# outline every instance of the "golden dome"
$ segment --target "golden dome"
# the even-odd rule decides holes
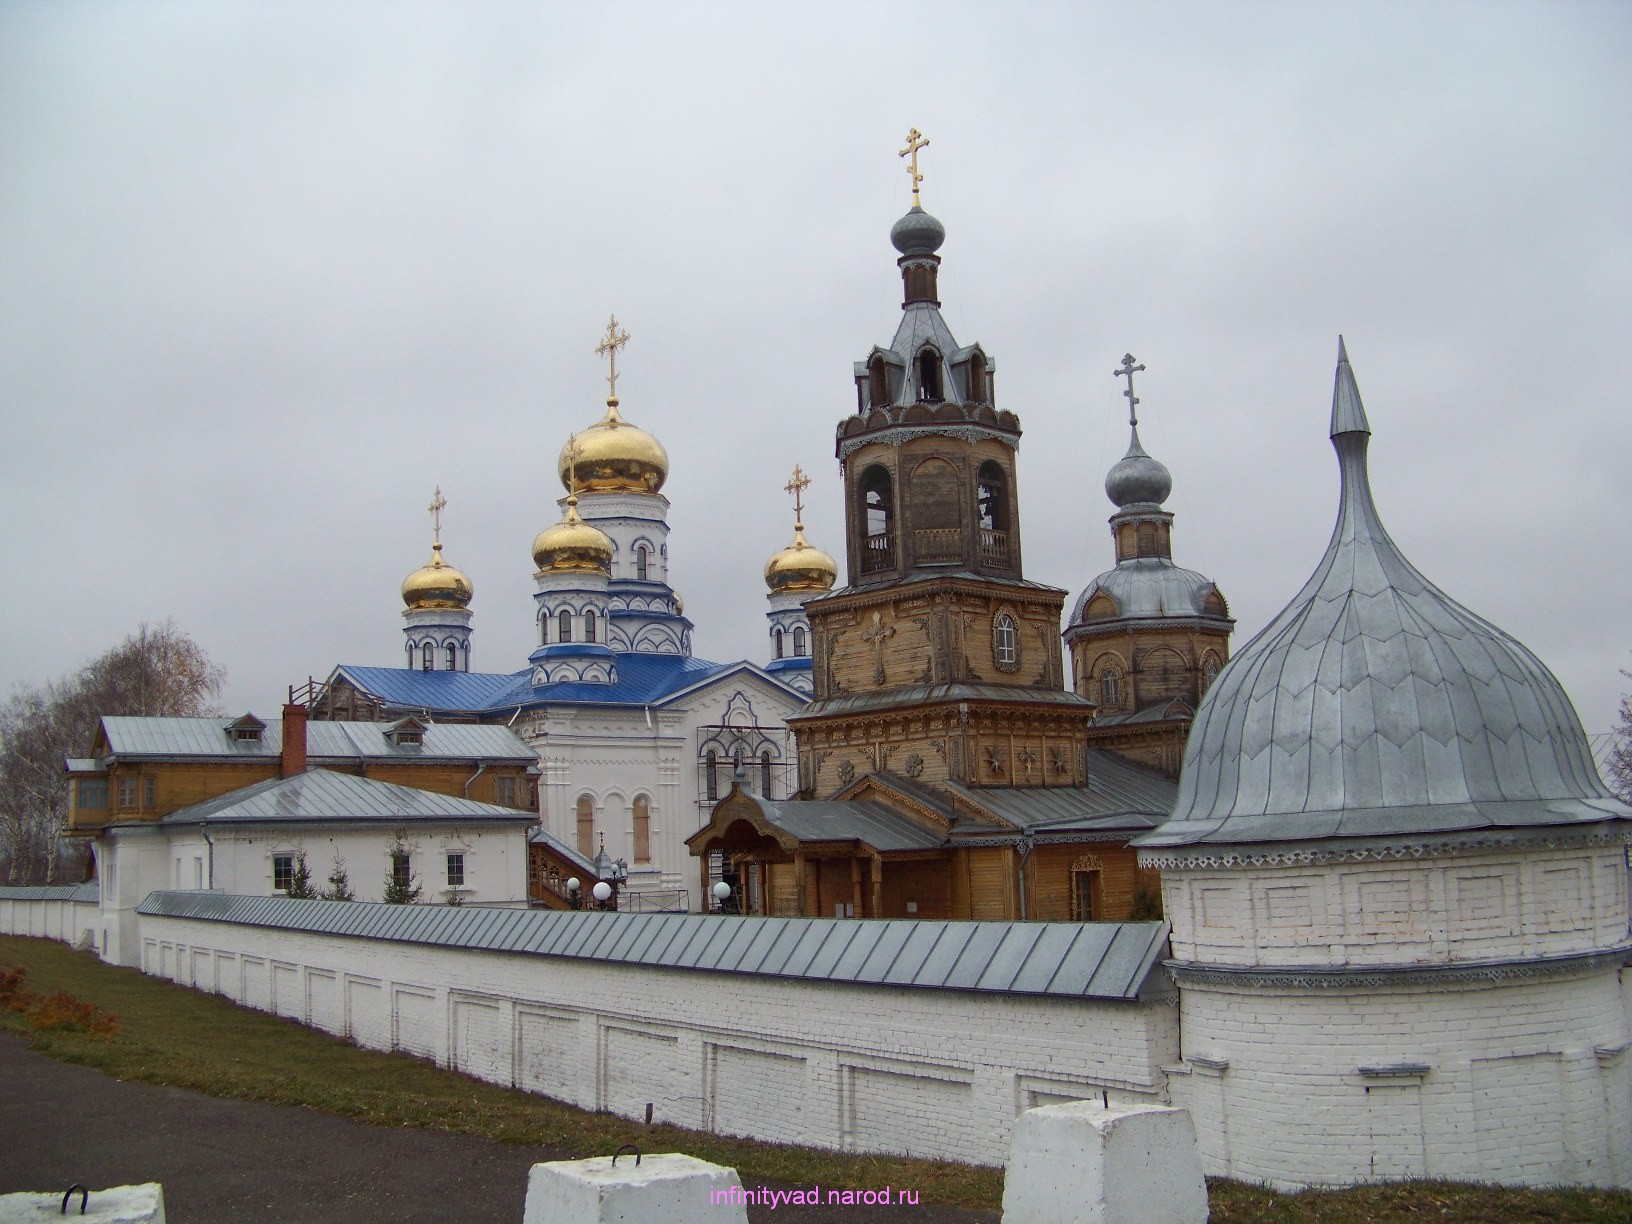
[[[808,544],[803,535],[803,524],[796,522],[794,539],[791,545],[773,555],[766,564],[764,574],[766,583],[772,592],[793,591],[825,592],[831,590],[837,578],[837,564],[830,555]]]
[[[532,549],[533,558],[540,571],[608,572],[614,548],[609,537],[597,528],[583,521],[577,513],[577,496],[568,496],[566,514],[560,522],[540,533],[535,539]]]
[[[568,439],[558,460],[558,471],[564,487],[573,491],[575,473],[577,491],[658,493],[666,479],[669,461],[664,447],[654,436],[626,422],[618,413],[618,399],[610,398],[603,419]]]
[[[403,600],[409,611],[429,609],[465,608],[473,597],[473,585],[465,574],[443,561],[441,553],[442,545],[438,542],[433,544],[433,554],[429,563],[413,572],[404,580],[401,590]]]

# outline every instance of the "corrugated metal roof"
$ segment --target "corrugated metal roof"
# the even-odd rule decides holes
[[[537,757],[507,726],[427,722],[420,745],[398,744],[389,736],[389,723],[310,720],[307,726],[308,760],[479,760],[536,763]],[[198,718],[107,716],[101,720],[112,754],[124,757],[191,757],[265,759],[277,757],[281,750],[281,722],[268,723],[260,741],[234,740],[228,731],[236,718]]]
[[[64,901],[87,904],[100,904],[99,882],[93,880],[77,884],[67,885],[0,886],[0,901]]]
[[[1166,923],[1026,923],[730,917],[657,913],[643,914],[409,906],[265,897],[237,897],[205,892],[154,892],[139,907],[140,914],[251,925],[304,932],[594,961],[897,987],[1132,1001],[1147,986],[1164,989],[1156,968],[1167,954]]]
[[[945,844],[942,833],[897,813],[877,802],[794,800],[778,803],[755,796],[748,796],[757,804],[768,821],[804,842],[858,840],[880,851],[927,849]]]
[[[1087,750],[1088,787],[968,788],[956,783],[937,783],[970,804],[978,805],[1019,828],[1063,833],[1077,829],[1100,832],[1149,830],[1165,821],[1174,801],[1178,784],[1162,775],[1104,750]]]
[[[700,684],[743,670],[797,695],[789,685],[749,663],[720,664],[690,656],[616,652],[613,656],[618,680],[609,684],[564,682],[533,686],[528,671],[502,675],[340,665],[334,672],[379,701],[393,708],[467,713],[522,708],[559,703],[607,705],[662,705]]]
[[[246,822],[388,822],[408,820],[450,820],[480,822],[513,821],[524,825],[538,821],[534,813],[316,768],[291,777],[269,779],[166,815],[159,823],[165,825]]]

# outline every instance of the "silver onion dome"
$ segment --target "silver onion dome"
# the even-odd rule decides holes
[[[1223,668],[1194,717],[1172,819],[1138,842],[1147,848],[1205,843],[1254,843],[1575,825],[1632,819],[1632,808],[1613,798],[1595,770],[1579,719],[1558,681],[1527,647],[1443,594],[1405,559],[1381,523],[1369,486],[1366,455],[1371,431],[1341,339],[1330,428],[1342,478],[1337,523],[1323,558],[1297,598]]]
[[[1120,508],[1138,505],[1161,505],[1172,491],[1172,477],[1165,465],[1148,455],[1141,445],[1135,424],[1132,428],[1129,449],[1125,456],[1110,469],[1105,479],[1105,491],[1112,503]]]
[[[920,256],[934,254],[944,242],[946,234],[944,227],[936,218],[915,205],[893,225],[890,236],[892,243],[901,254]]]

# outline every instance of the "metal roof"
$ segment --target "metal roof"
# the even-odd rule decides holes
[[[1089,749],[1088,754],[1088,787],[1008,787],[970,788],[951,782],[937,783],[969,804],[976,804],[1022,830],[1117,832],[1142,832],[1160,825],[1172,808],[1178,785],[1162,775],[1103,750]]]
[[[398,744],[390,736],[390,724],[377,722],[313,721],[307,723],[307,756],[310,761],[353,760],[486,760],[536,764],[537,755],[506,726],[459,723],[426,723],[421,744]],[[235,740],[228,731],[238,718],[213,718],[109,716],[100,720],[113,755],[124,757],[175,757],[272,759],[281,753],[281,722],[267,724],[260,740]]]
[[[775,802],[753,795],[747,795],[757,805],[768,821],[804,842],[858,840],[878,851],[898,851],[936,848],[946,843],[941,832],[894,811],[881,803],[868,801],[802,800]]]
[[[393,822],[426,820],[484,822],[509,821],[530,825],[538,820],[536,813],[476,802],[448,795],[315,768],[290,777],[269,779],[169,814],[158,822],[163,825],[213,824],[247,822]]]
[[[100,904],[99,882],[93,880],[71,885],[0,886],[0,901],[65,901],[88,904]]]
[[[788,719],[789,723],[807,718],[865,710],[952,703],[965,701],[1020,702],[1033,706],[1046,705],[1092,709],[1092,704],[1073,692],[982,683],[940,683],[908,686],[858,693],[849,693],[808,704]]]
[[[152,892],[138,908],[140,914],[276,928],[301,932],[621,964],[896,987],[1132,1001],[1147,987],[1164,991],[1166,981],[1156,970],[1168,951],[1166,923],[1032,923],[736,917],[656,913],[640,914],[421,906],[237,896],[200,892]]]
[[[529,842],[544,845],[563,858],[573,863],[588,874],[598,878],[598,872],[594,863],[575,848],[551,833],[541,824],[529,834]]]
[[[1126,559],[1110,570],[1097,576],[1081,593],[1073,606],[1068,623],[1070,627],[1103,625],[1115,620],[1140,619],[1201,619],[1227,626],[1232,623],[1228,617],[1208,612],[1206,598],[1216,589],[1213,581],[1198,572],[1178,567],[1167,557],[1135,557]],[[1114,616],[1085,621],[1084,615],[1088,602],[1102,591],[1117,605]]]
[[[803,696],[785,682],[750,663],[719,664],[691,656],[630,652],[613,653],[617,679],[611,683],[562,682],[532,685],[530,670],[505,675],[339,665],[330,678],[343,678],[386,705],[401,709],[468,712],[498,711],[559,703],[645,706],[666,704],[705,683],[745,671],[803,700]]]
[[[1632,819],[1632,807],[1613,799],[1594,768],[1580,721],[1558,681],[1527,647],[1447,597],[1405,559],[1382,525],[1369,486],[1366,455],[1370,430],[1350,363],[1340,341],[1330,429],[1342,476],[1338,517],[1327,551],[1304,588],[1280,614],[1220,672],[1199,707],[1189,739],[1172,820],[1137,844],[1150,847],[1416,834],[1526,826],[1545,827]]]

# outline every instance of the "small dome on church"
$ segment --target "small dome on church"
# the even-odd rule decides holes
[[[658,493],[667,478],[669,461],[665,448],[653,435],[626,422],[618,412],[618,400],[608,399],[606,415],[597,423],[571,437],[563,448],[558,461],[558,471],[564,487],[572,491],[575,473],[577,491]]]
[[[1135,426],[1127,454],[1111,468],[1105,480],[1105,491],[1111,502],[1120,508],[1143,504],[1159,505],[1165,501],[1172,489],[1172,477],[1165,465],[1149,456],[1141,446]]]
[[[903,255],[933,255],[944,242],[946,235],[944,225],[915,204],[892,228],[890,237],[893,245]]]
[[[829,554],[808,544],[803,534],[802,524],[796,524],[795,535],[792,543],[772,556],[765,566],[764,575],[767,586],[772,592],[793,591],[825,592],[831,590],[837,578],[837,564]]]
[[[433,544],[433,556],[427,564],[414,571],[404,580],[401,590],[403,601],[409,610],[456,608],[464,608],[472,601],[473,585],[464,573],[443,561],[440,541]]]
[[[535,539],[532,549],[533,559],[539,570],[591,572],[609,572],[613,550],[612,541],[604,532],[581,519],[578,513],[576,496],[569,496],[566,513],[561,521],[540,533]]]

